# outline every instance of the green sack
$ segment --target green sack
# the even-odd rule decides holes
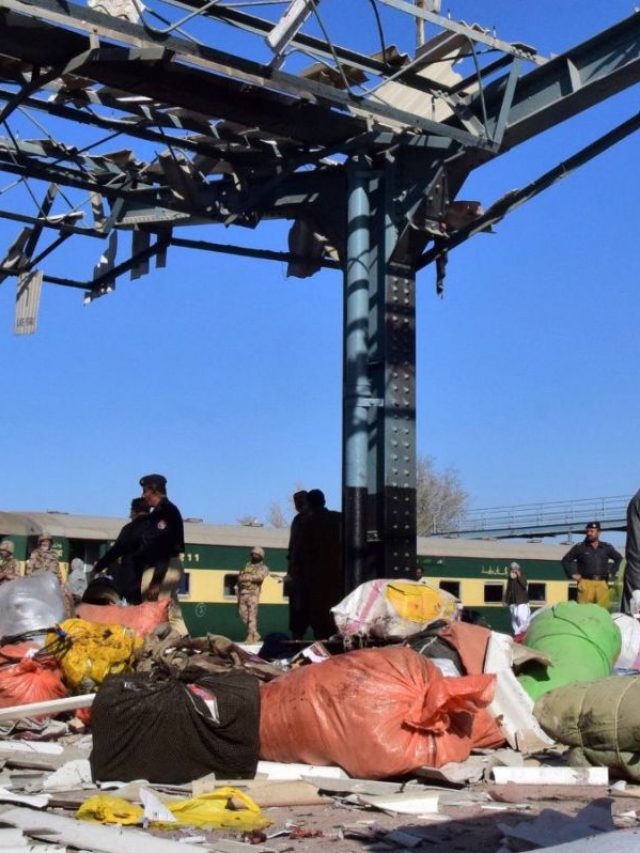
[[[631,752],[627,751],[617,752],[575,747],[570,750],[567,757],[570,766],[578,767],[599,766],[609,768],[610,776],[614,778],[620,778],[635,783],[640,783],[640,752]]]
[[[570,763],[576,765],[588,764],[609,767],[613,774],[635,782],[640,780],[640,676],[614,676],[595,682],[568,685],[548,692],[537,701],[534,708],[534,714],[544,731],[556,740],[573,748],[569,755]]]
[[[609,676],[621,649],[621,634],[610,614],[603,608],[594,604],[578,604],[574,602],[563,602],[539,613],[532,621],[524,639],[526,645],[547,655],[553,662],[550,667],[534,662],[525,666],[517,679],[534,701],[550,690],[573,683],[594,681]]]

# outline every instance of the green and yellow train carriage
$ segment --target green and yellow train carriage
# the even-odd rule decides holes
[[[235,589],[237,574],[248,559],[250,548],[258,544],[265,549],[265,559],[272,573],[263,585],[259,615],[259,630],[263,636],[273,631],[286,631],[288,626],[288,601],[284,582],[288,529],[205,524],[196,520],[185,520],[186,550],[184,556],[185,574],[180,594],[185,621],[192,634],[219,633],[234,639],[243,639],[245,627],[237,615]],[[565,579],[560,561],[568,546],[538,543],[453,539],[430,537],[418,539],[418,564],[422,567],[424,576],[460,599],[465,607],[478,612],[497,630],[509,630],[509,615],[501,600],[511,560],[518,561],[527,577],[532,606],[543,606],[575,597],[575,585]],[[91,566],[114,540],[126,519],[74,515],[58,512],[0,512],[0,535],[14,541],[16,557],[23,566],[42,531],[50,532],[64,572],[76,556]]]

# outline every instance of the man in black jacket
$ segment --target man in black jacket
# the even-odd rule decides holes
[[[143,568],[141,587],[143,600],[154,600],[170,598],[169,621],[174,629],[184,635],[188,633],[182,617],[178,596],[178,590],[184,571],[180,555],[185,551],[183,519],[179,510],[168,498],[166,491],[167,479],[158,473],[141,477],[142,497],[149,508],[149,523],[144,533],[142,544],[137,556]]]
[[[577,582],[577,603],[595,603],[605,608],[609,607],[609,580],[614,578],[622,560],[622,555],[610,544],[599,540],[601,526],[598,521],[588,522],[585,529],[586,535],[584,540],[572,547],[562,559],[562,566],[567,576]]]
[[[131,501],[130,522],[123,527],[113,545],[94,565],[94,574],[101,574],[108,571],[115,587],[119,594],[130,604],[140,604],[142,600],[140,588],[143,568],[141,558],[142,547],[145,535],[149,527],[150,519],[147,503],[143,498],[136,498]]]

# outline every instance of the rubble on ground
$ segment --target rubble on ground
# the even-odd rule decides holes
[[[408,589],[409,602],[393,601],[402,618],[400,638],[380,636],[389,613],[369,622],[378,646],[335,651],[342,643],[318,644],[305,656],[292,643],[289,655],[267,661],[222,637],[184,638],[172,633],[159,611],[155,626],[149,626],[150,609],[120,608],[125,624],[91,622],[86,617],[51,625],[36,625],[0,648],[0,850],[40,853],[89,850],[117,853],[181,853],[188,851],[276,853],[448,851],[506,853],[543,849],[565,853],[625,852],[640,842],[640,739],[635,700],[640,678],[630,666],[638,658],[633,630],[590,605],[559,605],[536,618],[523,646],[483,627],[456,622],[432,593]],[[367,630],[354,634],[358,614],[348,613],[348,646],[367,646]],[[625,674],[613,674],[617,660],[623,660]],[[580,657],[572,673],[566,654]],[[407,627],[417,613],[413,634]],[[430,596],[423,610],[420,595]]]

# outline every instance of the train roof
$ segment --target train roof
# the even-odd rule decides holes
[[[0,512],[0,535],[36,536],[47,530],[53,537],[105,541],[115,539],[122,526],[128,522],[127,518],[81,515],[53,511],[43,512]],[[507,561],[523,559],[559,560],[567,549],[566,544],[495,540],[487,540],[433,537],[418,537],[418,555],[424,557],[432,556],[445,557],[482,557]],[[244,547],[286,548],[288,544],[289,528],[279,529],[238,525],[218,525],[185,521],[185,538],[187,543],[203,545],[220,545]]]
[[[437,537],[419,537],[417,546],[418,556],[466,557],[499,559],[508,562],[524,559],[531,560],[560,560],[568,550],[569,545],[559,543],[519,540],[475,539],[448,537]]]
[[[5,535],[17,535],[34,536],[46,531],[54,536],[70,539],[107,540],[115,539],[121,529],[130,519],[124,518],[70,514],[61,512],[51,511],[47,512],[0,512],[0,534]],[[248,546],[259,545],[265,547],[284,547],[288,544],[289,530],[239,525],[215,525],[185,521],[185,538],[188,543]]]

